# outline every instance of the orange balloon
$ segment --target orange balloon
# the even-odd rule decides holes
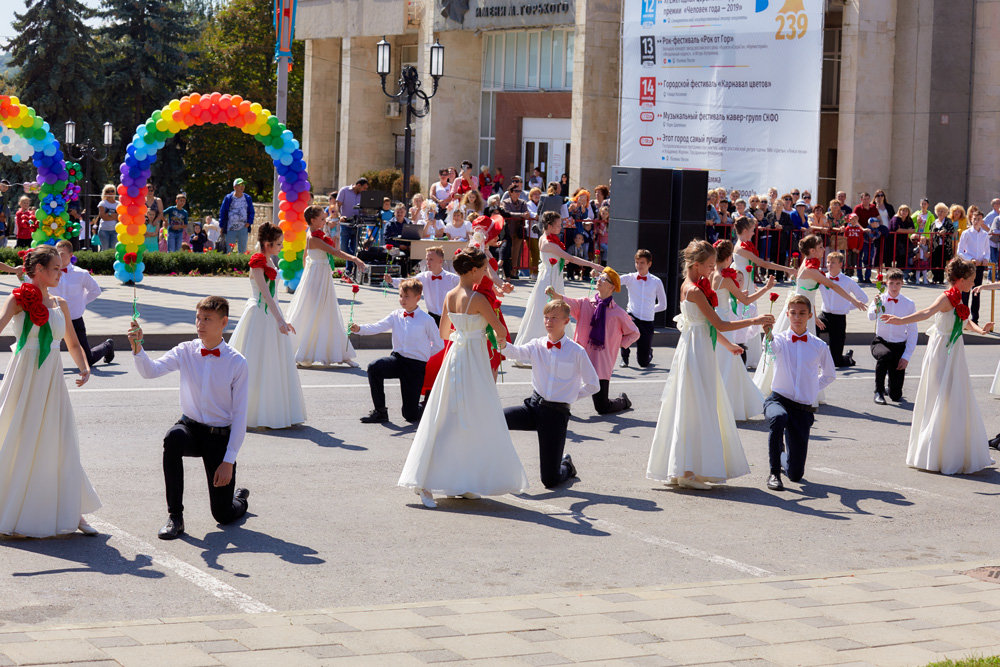
[[[194,105],[200,103],[201,97],[201,93],[191,93],[188,97],[189,101]]]

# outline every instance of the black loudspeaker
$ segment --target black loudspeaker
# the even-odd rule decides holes
[[[664,287],[667,294],[668,306],[665,317],[670,323],[680,311],[680,287],[683,281],[680,253],[693,240],[706,239],[706,214],[708,182],[708,171],[675,170],[672,175],[673,206],[671,214],[671,231],[669,265]]]
[[[618,218],[637,221],[646,220],[666,221],[670,219],[673,202],[671,194],[674,170],[615,166],[612,170],[613,215]]]

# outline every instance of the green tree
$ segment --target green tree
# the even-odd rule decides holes
[[[273,111],[277,84],[274,57],[273,0],[231,0],[212,14],[195,48],[199,54],[198,63],[191,82],[194,90],[202,93],[219,92],[237,95]],[[259,143],[235,128],[205,125],[189,133],[184,160],[188,181],[187,190],[193,210],[216,210],[224,195],[231,190],[232,179],[240,177],[247,181],[247,192],[260,202],[271,201],[273,182],[273,163]],[[288,76],[287,127],[301,139],[304,44],[299,40],[293,44],[294,66]]]

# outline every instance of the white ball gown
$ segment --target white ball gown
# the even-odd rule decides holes
[[[676,348],[663,396],[647,467],[647,477],[675,485],[687,470],[706,480],[719,482],[748,474],[750,469],[742,447],[733,412],[718,369],[717,358],[710,335],[710,324],[696,304],[685,300],[681,304],[681,313],[675,320],[681,333]]]
[[[549,299],[545,292],[550,285],[557,293],[564,294],[565,289],[563,273],[560,269],[560,258],[550,253],[542,252],[538,270],[538,276],[531,293],[526,304],[524,314],[520,322],[514,344],[523,345],[529,341],[547,335],[544,325],[543,310]],[[573,334],[573,328],[570,324],[567,328],[566,335],[572,338]],[[531,365],[523,362],[514,362],[517,367],[528,367]]]
[[[722,345],[716,345],[716,353],[720,374],[736,421],[744,421],[763,413],[763,396],[751,378],[741,357],[733,354]],[[733,321],[741,318],[736,314],[742,309],[742,305],[730,293],[728,289],[720,288],[717,292],[719,303],[716,311],[724,321]],[[744,343],[746,339],[746,327],[726,334],[734,344]]]
[[[291,303],[287,319],[296,330],[295,339],[296,345],[295,362],[303,365],[329,365],[343,363],[354,365],[355,351],[347,335],[345,322],[341,316],[328,254],[319,249],[306,249],[307,259],[301,280]]]
[[[795,295],[805,295],[811,302],[811,314],[807,324],[809,334],[816,336],[817,295],[819,283],[810,279],[797,278],[795,288],[789,293],[773,328],[773,335],[790,329],[790,322],[787,315],[788,300]],[[774,372],[774,356],[766,349],[768,344],[764,343],[765,350],[761,357],[756,369],[753,380],[763,396],[770,395]],[[814,407],[820,403],[825,403],[825,392],[820,390],[817,402]]]
[[[973,473],[991,465],[993,461],[989,455],[988,438],[972,386],[961,336],[949,347],[949,341],[957,318],[952,310],[935,314],[928,332],[928,340],[922,364],[920,380],[914,404],[906,461],[908,466],[923,470],[940,472],[944,474]]]
[[[746,367],[756,369],[760,361],[763,350],[760,326],[756,325],[733,332],[734,336],[731,340],[746,345],[747,349]],[[742,275],[742,283],[744,290],[748,294],[753,291],[753,265],[743,257],[735,255],[734,264]],[[744,306],[740,303],[738,307],[740,314],[736,319],[749,319],[757,316],[758,311],[756,303]]]
[[[291,337],[280,332],[273,314],[269,312],[263,296],[255,281],[251,280],[252,293],[228,344],[247,359],[249,387],[247,427],[285,428],[305,421],[304,399],[295,363],[295,352]],[[268,282],[273,297],[276,282],[272,280]]]
[[[424,490],[437,495],[457,495],[472,493],[484,496],[521,492],[528,487],[528,480],[511,440],[490,368],[485,331],[487,322],[480,314],[449,313],[454,330],[450,337],[451,342],[433,386],[398,482],[399,486]]]
[[[60,308],[49,308],[49,323],[52,333],[51,349],[40,368],[38,364],[40,350],[39,327],[31,325],[24,347],[11,358],[0,386],[0,534],[14,534],[41,538],[76,532],[83,514],[94,512],[102,505],[81,464],[78,436],[59,349],[67,325]],[[12,318],[14,334],[19,339],[27,315],[21,311]]]

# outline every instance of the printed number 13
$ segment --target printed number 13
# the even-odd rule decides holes
[[[774,38],[777,40],[791,40],[804,37],[808,28],[808,15],[804,12],[800,12],[795,14],[778,14],[775,19],[778,24],[778,28]]]

